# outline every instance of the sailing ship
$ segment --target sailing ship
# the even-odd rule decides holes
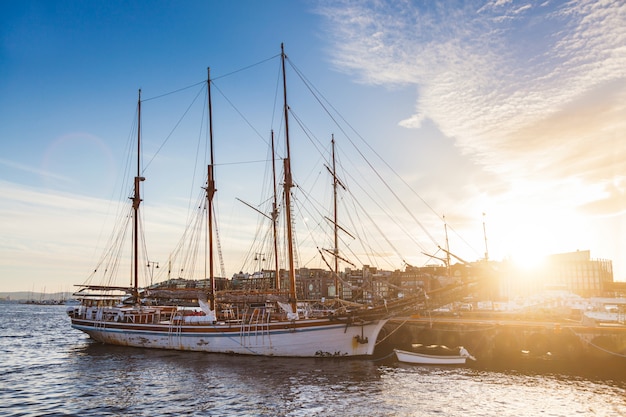
[[[133,243],[131,264],[132,286],[122,286],[83,284],[73,296],[81,301],[81,305],[68,308],[72,328],[82,331],[96,341],[108,344],[137,347],[267,356],[294,357],[372,356],[381,329],[392,316],[411,310],[416,306],[417,296],[407,296],[373,305],[366,305],[344,302],[338,297],[333,301],[334,307],[321,308],[313,311],[298,300],[294,256],[294,238],[290,220],[285,221],[288,264],[285,268],[289,278],[287,288],[282,288],[278,264],[274,274],[275,282],[271,288],[238,290],[218,288],[214,274],[214,252],[213,199],[215,192],[211,89],[212,82],[209,70],[207,79],[208,117],[210,140],[210,162],[208,166],[205,199],[207,216],[208,252],[208,285],[202,287],[176,288],[159,286],[139,287],[139,212],[141,203],[140,186],[145,179],[140,172],[141,132],[141,89],[139,93],[137,125],[137,167],[132,196],[132,215]],[[291,189],[293,185],[290,153],[285,63],[286,55],[281,44],[281,57],[286,155],[284,159],[284,209],[286,218],[291,219]],[[327,305],[329,300],[318,300],[319,305]],[[187,307],[190,303],[198,308],[192,309]]]

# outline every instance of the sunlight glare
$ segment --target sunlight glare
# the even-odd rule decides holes
[[[511,253],[511,259],[517,268],[528,271],[540,269],[546,260],[546,253],[536,246],[522,244],[517,247],[514,252]]]

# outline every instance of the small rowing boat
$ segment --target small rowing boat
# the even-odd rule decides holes
[[[476,360],[463,346],[459,347],[458,354],[433,354],[420,352],[416,352],[394,349],[394,351],[397,357],[398,361],[406,363],[419,364],[444,365],[460,365],[465,364],[467,359]]]

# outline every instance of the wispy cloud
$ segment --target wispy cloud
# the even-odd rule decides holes
[[[318,10],[329,22],[327,28],[335,45],[334,63],[338,68],[355,73],[363,83],[413,85],[419,91],[414,115],[398,122],[405,127],[419,127],[426,118],[433,120],[444,134],[455,139],[457,147],[487,169],[509,179],[521,177],[557,184],[569,176],[578,176],[587,188],[606,187],[602,204],[580,201],[588,209],[615,211],[623,207],[623,184],[613,182],[616,172],[625,172],[626,149],[618,145],[626,132],[626,3],[619,1],[546,2],[540,5],[524,2],[498,0],[489,2],[433,3],[370,1],[330,2]]]
[[[73,183],[74,181],[66,176],[60,175],[49,171],[34,167],[18,163],[17,162],[0,158],[0,164],[11,169],[33,174],[46,178],[53,179],[57,181],[69,183]]]
[[[12,277],[23,276],[24,265],[29,265],[29,271],[36,271],[42,275],[26,277],[39,284],[52,281],[66,289],[84,282],[93,270],[105,249],[109,249],[111,233],[117,223],[129,216],[129,204],[126,198],[114,201],[26,186],[21,184],[0,180],[0,254],[0,282],[6,286],[29,287],[30,282],[11,283],[5,281]],[[184,204],[172,205],[144,202],[142,206],[142,220],[144,224],[150,260],[156,261],[165,266],[185,230],[185,220],[189,215]],[[228,231],[223,238],[224,247],[237,248],[227,255],[228,265],[240,266],[242,255],[249,242],[250,232],[243,219],[251,217],[238,213],[225,219],[224,228]],[[131,258],[125,253],[121,255],[122,265]],[[120,276],[124,276],[128,269],[122,268]],[[130,249],[130,242],[124,247]]]

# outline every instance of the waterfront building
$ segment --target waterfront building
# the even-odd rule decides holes
[[[613,279],[612,261],[603,259],[591,259],[589,250],[550,255],[547,259],[545,280],[547,285],[564,287],[568,291],[586,298],[591,297],[601,297],[609,295],[610,289]]]

